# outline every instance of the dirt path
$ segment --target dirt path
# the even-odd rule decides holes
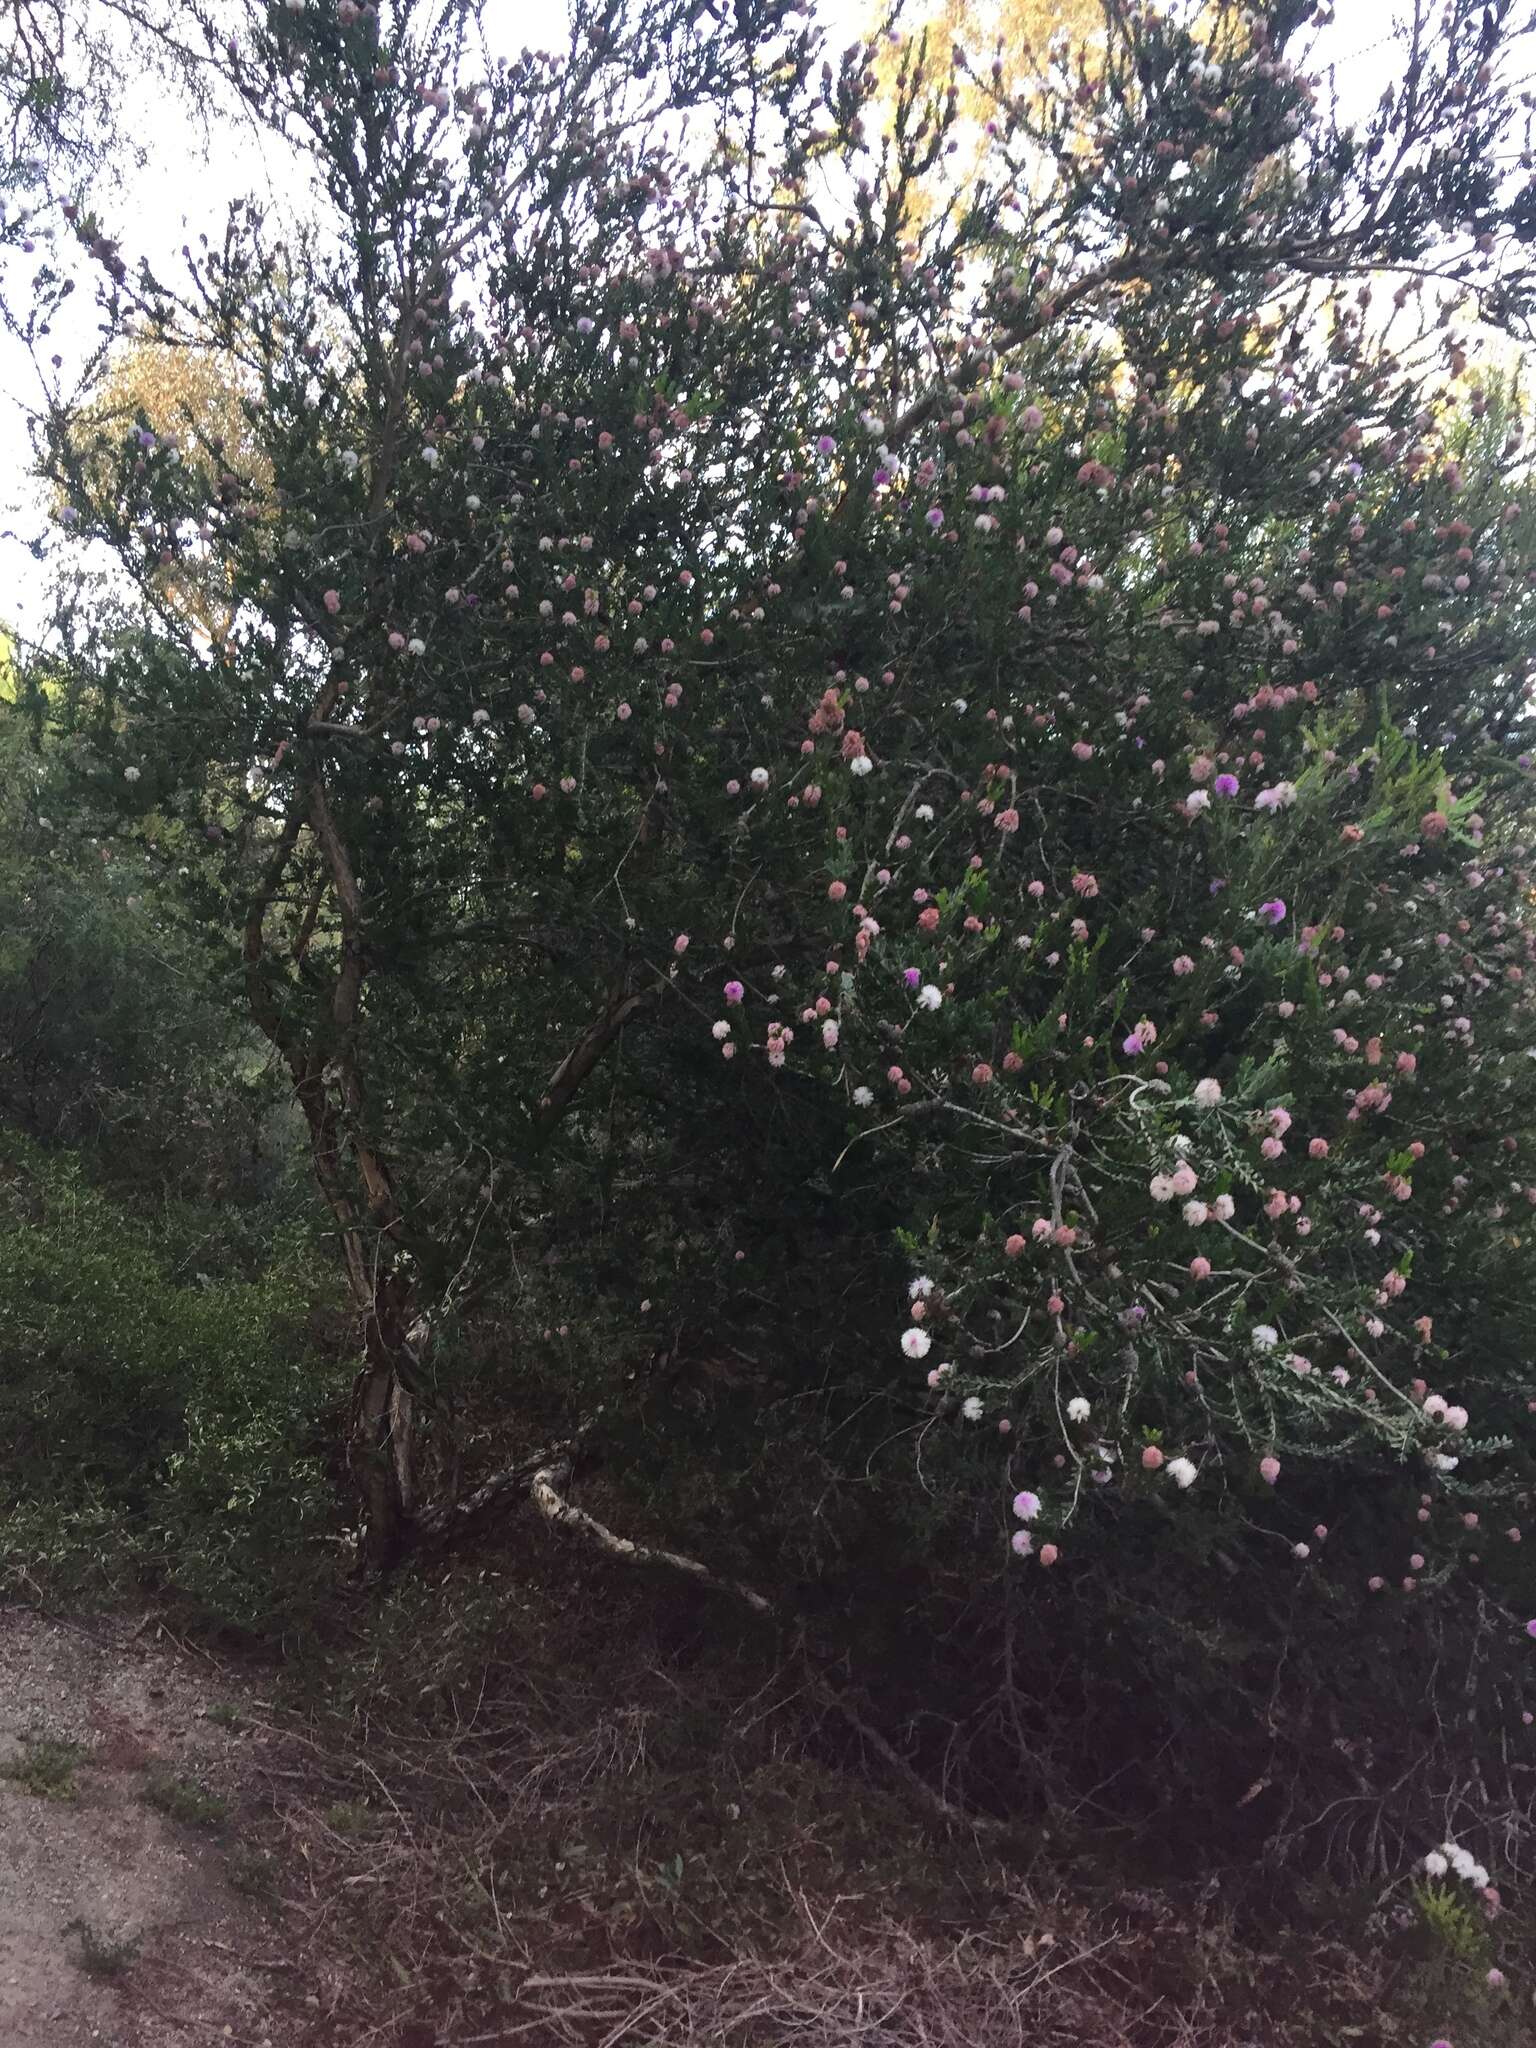
[[[315,2002],[306,2003],[277,1929],[250,1888],[259,1870],[240,1839],[240,1819],[267,1736],[250,1721],[251,1701],[210,1667],[153,1642],[151,1630],[113,1623],[69,1624],[0,1608],[0,2042],[7,2048],[183,2048],[230,2041],[238,2048],[285,2048],[310,2034]]]

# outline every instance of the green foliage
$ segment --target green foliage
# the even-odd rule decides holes
[[[1424,1928],[1435,1948],[1438,1960],[1465,1967],[1478,1966],[1486,1970],[1491,1953],[1487,1929],[1467,1897],[1444,1884],[1425,1881],[1414,1883],[1413,1898]]]
[[[192,1780],[167,1774],[154,1775],[141,1793],[144,1803],[182,1825],[212,1831],[220,1830],[229,1817],[229,1802],[225,1798]]]
[[[0,1569],[18,1585],[31,1579],[126,1588],[136,1577],[167,1586],[211,1618],[251,1628],[284,1626],[319,1562],[334,1510],[319,1448],[322,1419],[336,1391],[307,1343],[307,1269],[299,1247],[281,1251],[260,1279],[203,1280],[170,1272],[152,1232],[88,1186],[77,1164],[0,1130],[0,1427],[8,1446],[11,1482],[0,1526]]]
[[[302,1208],[303,1192],[293,1171],[293,1120],[255,1034],[234,1016],[208,978],[206,952],[182,922],[164,870],[83,831],[70,815],[59,750],[38,734],[26,704],[0,703],[0,1117],[40,1143],[78,1147],[95,1179],[136,1205],[161,1212],[160,1243],[174,1265],[210,1272],[262,1263],[275,1214]]]
[[[77,1797],[75,1772],[85,1753],[77,1743],[40,1734],[23,1737],[20,1754],[0,1762],[0,1776],[41,1798],[69,1802]]]

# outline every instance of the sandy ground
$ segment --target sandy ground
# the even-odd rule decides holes
[[[240,1813],[268,1738],[246,1718],[252,1703],[213,1667],[156,1641],[153,1627],[56,1621],[0,1607],[0,1769],[24,1763],[37,1736],[80,1746],[71,1797],[47,1797],[0,1776],[0,2042],[7,2048],[181,2048],[229,2041],[239,2048],[286,2048],[307,2036],[314,2012],[271,1917],[232,1881],[240,1872]],[[198,1785],[228,1801],[229,1817],[213,1829],[169,1818],[145,1802],[145,1790],[168,1779]],[[100,1944],[135,1944],[116,1974],[102,1974]],[[243,1716],[234,1730],[218,1716],[227,1707]]]

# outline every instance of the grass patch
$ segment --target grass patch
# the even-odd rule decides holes
[[[248,1726],[247,1720],[237,1708],[230,1704],[220,1702],[207,1707],[205,1715],[207,1720],[233,1733],[240,1732]]]
[[[264,1908],[269,1909],[277,1905],[280,1896],[279,1877],[280,1861],[269,1849],[247,1847],[236,1850],[228,1858],[227,1869],[230,1885],[238,1893]]]
[[[80,1745],[70,1741],[39,1735],[23,1737],[23,1753],[0,1764],[0,1776],[24,1788],[35,1796],[62,1802],[72,1801],[79,1795],[74,1775],[84,1755]]]
[[[218,1830],[228,1819],[229,1807],[226,1799],[191,1780],[165,1775],[153,1777],[141,1795],[143,1802],[177,1823],[210,1831]]]
[[[339,1835],[356,1835],[368,1828],[375,1818],[373,1811],[361,1801],[342,1801],[331,1805],[324,1812],[322,1817],[326,1826]]]

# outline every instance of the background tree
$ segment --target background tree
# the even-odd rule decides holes
[[[231,471],[249,491],[253,516],[273,518],[270,462],[252,427],[249,412],[251,394],[241,391],[237,364],[210,352],[158,343],[139,343],[105,364],[77,430],[87,448],[119,443],[135,433],[147,447],[163,441],[175,447],[205,491],[216,492]],[[214,648],[224,648],[234,624],[238,597],[221,574],[223,564],[206,546],[198,545],[177,552],[156,582],[157,599],[184,615],[190,626]],[[110,489],[113,480],[103,475],[98,486]]]
[[[1070,0],[1064,5],[1043,4],[1043,0],[940,0],[940,4],[872,15],[869,26],[886,121],[899,117],[901,105],[931,103],[944,136],[942,150],[908,206],[920,215],[952,202],[984,164],[988,153],[988,126],[1000,99],[1042,98],[1054,63],[1071,50],[1082,60],[1097,43],[1103,15],[1099,0]]]
[[[231,1260],[245,1264],[283,1206],[293,1213],[287,1107],[268,1076],[260,1038],[208,984],[202,945],[181,921],[176,864],[185,840],[162,820],[148,820],[144,837],[101,838],[82,829],[72,810],[66,765],[49,734],[48,700],[59,692],[58,665],[26,660],[11,669],[0,703],[0,863],[0,1117],[34,1144],[81,1153],[98,1183],[159,1209],[176,1238],[195,1244],[205,1271]]]

